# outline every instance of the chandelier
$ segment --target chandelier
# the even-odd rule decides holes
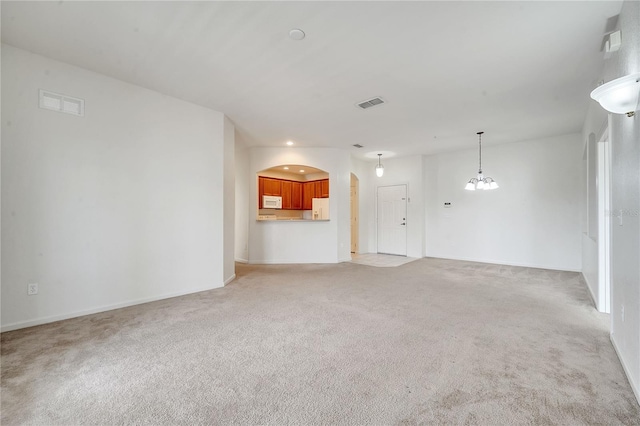
[[[466,190],[470,190],[472,191],[477,189],[490,190],[498,188],[498,184],[490,177],[484,177],[482,170],[482,162],[481,141],[481,137],[484,132],[481,131],[477,133],[479,137],[479,169],[477,177],[473,178],[469,180],[465,187]]]

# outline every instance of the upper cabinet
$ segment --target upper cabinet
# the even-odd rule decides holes
[[[282,209],[291,209],[292,203],[292,186],[293,182],[284,180],[281,181],[282,197]]]
[[[303,205],[303,184],[300,182],[296,182],[292,182],[291,201],[291,209],[298,210],[302,209]]]
[[[315,182],[306,182],[302,184],[303,188],[302,190],[303,198],[303,205],[302,210],[312,210],[312,199],[317,198],[315,195]]]
[[[265,178],[260,178],[263,179],[263,195],[278,196],[282,196],[282,180],[278,179],[269,178],[263,177]]]
[[[320,197],[316,196],[316,198],[329,198],[329,181],[328,179],[324,179],[320,181],[321,185]]]

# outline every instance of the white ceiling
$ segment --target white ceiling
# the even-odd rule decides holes
[[[477,131],[484,130],[483,144],[493,144],[520,141],[580,131],[590,101],[589,94],[598,82],[604,60],[601,48],[609,19],[620,12],[621,1],[509,2],[155,2],[2,2],[2,42],[223,112],[234,122],[242,140],[249,146],[281,146],[290,139],[300,146],[348,148],[357,158],[383,150],[402,156],[477,147]],[[356,107],[357,102],[377,96],[383,97],[387,103],[364,111]],[[287,37],[291,28],[301,28],[307,36],[298,42]],[[363,149],[351,147],[358,142]]]

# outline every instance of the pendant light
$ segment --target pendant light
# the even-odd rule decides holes
[[[470,190],[472,191],[477,189],[490,190],[498,188],[498,184],[490,177],[484,177],[482,172],[481,153],[481,137],[484,132],[477,132],[479,139],[479,169],[477,177],[469,180],[465,187],[466,190]]]
[[[378,163],[375,168],[377,177],[382,177],[384,173],[384,168],[380,161],[381,159],[382,154],[380,152],[378,155],[379,159]]]

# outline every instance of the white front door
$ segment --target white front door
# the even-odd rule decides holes
[[[378,187],[377,198],[377,249],[378,253],[399,255],[406,256],[407,252],[406,246],[407,212],[406,200],[407,196],[407,189],[406,185],[396,185],[392,186]]]

